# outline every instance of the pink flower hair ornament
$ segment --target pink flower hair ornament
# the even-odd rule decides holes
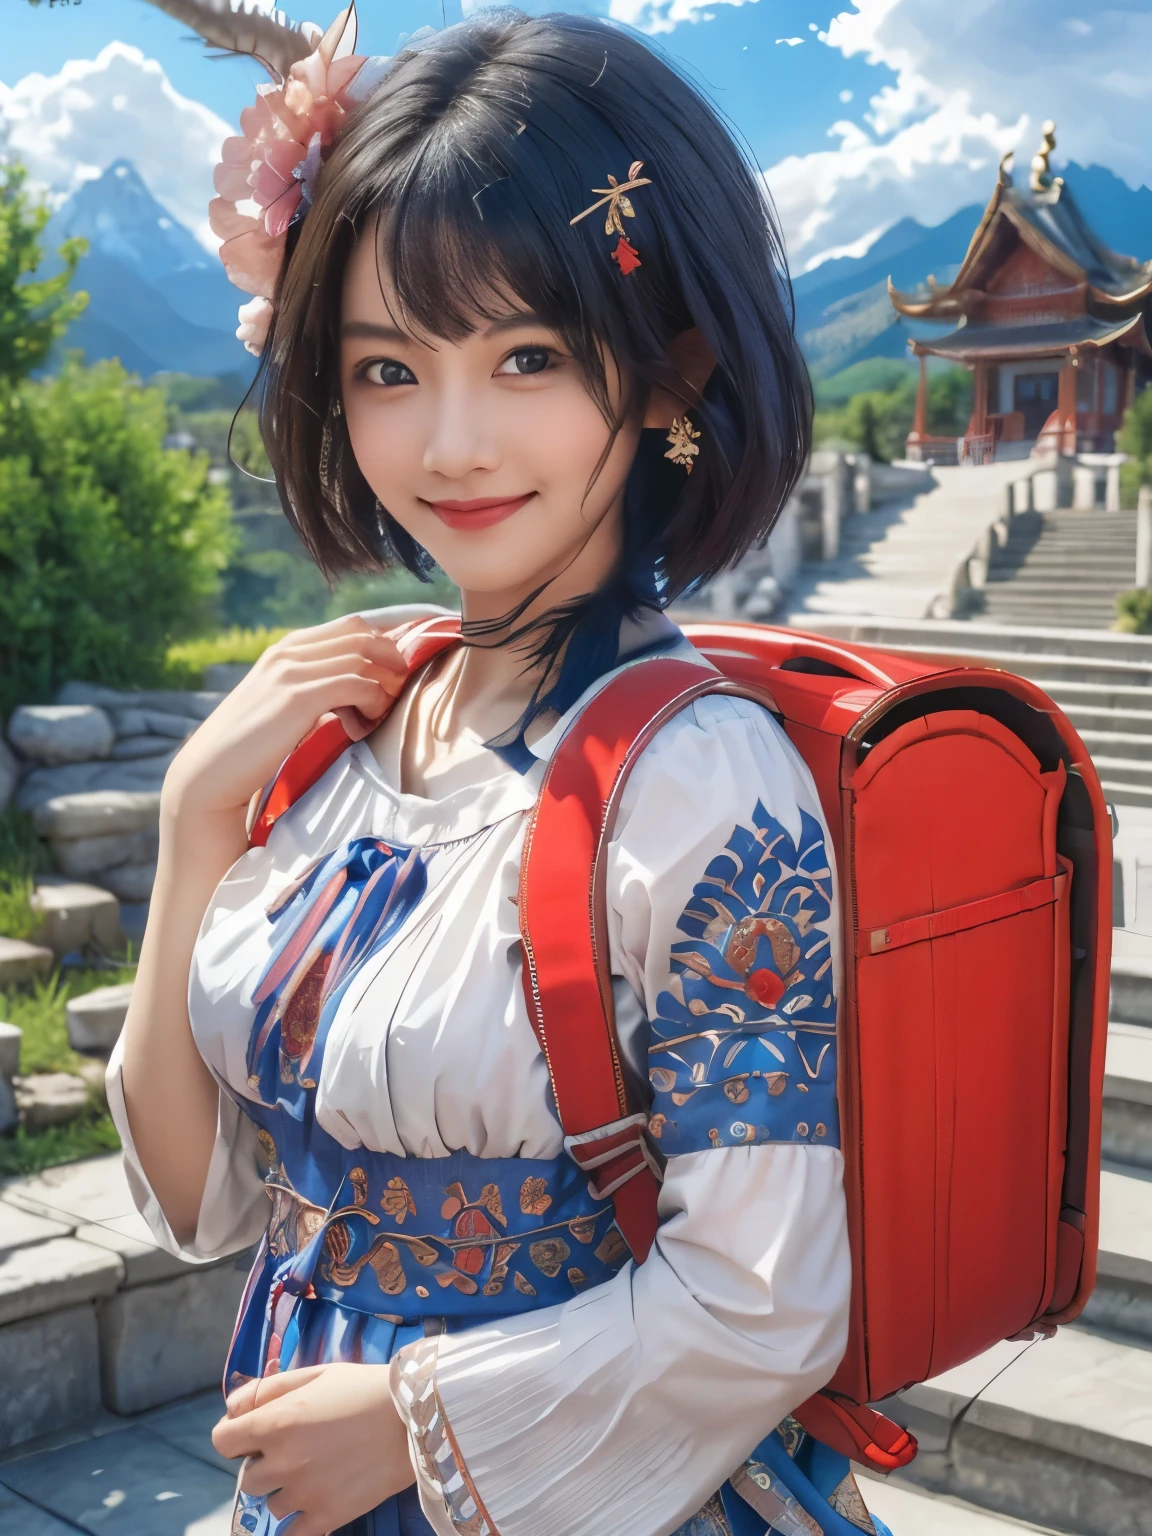
[[[208,206],[211,229],[223,242],[218,252],[230,282],[254,298],[240,308],[237,335],[251,354],[259,356],[265,346],[273,313],[272,301],[285,256],[288,229],[308,212],[317,175],[352,106],[379,82],[389,61],[355,54],[357,23],[354,0],[322,34],[317,26],[305,29],[312,51],[292,64],[280,82],[259,86],[256,103],[240,114],[241,135],[225,139],[213,179],[217,195]]]

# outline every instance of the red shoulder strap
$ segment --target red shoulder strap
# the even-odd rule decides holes
[[[589,1174],[597,1195],[614,1197],[617,1223],[638,1263],[647,1257],[657,1232],[658,1180],[649,1158],[644,1133],[647,1116],[630,1104],[616,1036],[607,944],[606,854],[628,773],[658,730],[675,714],[704,694],[720,692],[752,698],[775,711],[775,703],[765,689],[739,683],[690,662],[656,657],[617,674],[584,709],[552,755],[527,831],[521,864],[519,911],[524,955],[523,978],[529,1013],[545,1056],[568,1152]],[[911,1461],[917,1444],[908,1433],[870,1408],[822,1391],[795,1410],[795,1417],[819,1439],[850,1458],[887,1471]]]
[[[327,770],[351,744],[351,740],[337,716],[328,716],[320,721],[285,760],[263,796],[249,835],[250,846],[265,846],[274,824]],[[410,622],[391,633],[412,673],[459,639],[459,620],[454,614]]]

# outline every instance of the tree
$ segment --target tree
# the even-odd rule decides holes
[[[64,268],[54,276],[34,279],[44,255],[39,238],[51,215],[45,206],[32,206],[24,190],[26,171],[16,162],[0,163],[0,383],[12,383],[28,376],[46,360],[53,346],[88,303],[87,293],[70,293],[69,286],[87,246],[85,240],[69,239],[58,249]]]
[[[1142,484],[1152,483],[1152,386],[1146,386],[1137,396],[1125,415],[1122,427],[1116,438],[1117,449],[1130,455],[1130,462],[1122,467],[1122,482],[1126,501],[1134,505],[1138,487]]]
[[[0,712],[19,702],[46,700],[62,682],[74,678],[121,686],[159,679],[168,642],[208,625],[232,541],[227,491],[208,482],[207,456],[163,449],[167,406],[160,390],[144,388],[115,361],[85,367],[72,357],[55,377],[23,382],[0,397]]]

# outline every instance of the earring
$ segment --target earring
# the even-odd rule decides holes
[[[693,467],[693,461],[700,451],[695,441],[702,435],[693,426],[689,418],[685,416],[673,420],[667,439],[671,446],[663,456],[684,469],[686,474],[690,474]]]

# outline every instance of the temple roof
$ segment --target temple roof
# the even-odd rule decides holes
[[[1072,347],[1099,348],[1120,341],[1148,354],[1150,350],[1143,313],[1108,322],[1088,315],[1050,323],[1012,326],[971,322],[943,336],[930,339],[918,338],[915,343],[916,352],[962,360],[968,357],[986,359],[1002,354],[1015,357],[1064,353]]]
[[[1076,283],[1086,285],[1088,310],[1106,316],[1133,311],[1152,295],[1152,261],[1142,263],[1112,251],[1091,229],[1067,186],[1048,169],[1048,158],[1055,146],[1055,127],[1047,122],[1042,148],[1033,161],[1027,186],[1016,185],[1010,173],[1011,155],[1001,163],[999,180],[954,281],[947,287],[938,287],[930,277],[928,295],[900,293],[889,280],[889,292],[896,311],[913,318],[950,318],[966,313],[962,296],[984,290],[987,276],[1004,258],[1006,227],[1047,264]]]

